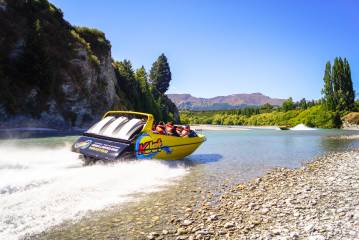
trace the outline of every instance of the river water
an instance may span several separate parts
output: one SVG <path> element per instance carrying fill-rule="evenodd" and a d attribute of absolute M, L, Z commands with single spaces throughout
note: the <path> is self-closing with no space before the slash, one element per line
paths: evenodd
<path fill-rule="evenodd" d="M 77 136 L 59 137 L 47 137 L 0 141 L 0 239 L 16 239 L 25 237 L 48 239 L 59 238 L 63 239 L 116 238 L 124 239 L 143 238 L 147 232 L 166 228 L 171 229 L 170 219 L 183 215 L 188 208 L 194 208 L 203 201 L 214 202 L 221 192 L 236 183 L 246 181 L 258 176 L 275 167 L 285 167 L 294 168 L 322 154 L 332 151 L 341 151 L 359 145 L 355 137 L 349 139 L 337 138 L 343 135 L 355 135 L 356 131 L 330 130 L 298 131 L 259 130 L 238 130 L 236 131 L 205 131 L 208 140 L 192 155 L 181 161 L 170 162 L 151 160 L 121 162 L 109 165 L 98 165 L 83 167 L 77 155 L 69 150 Z"/>

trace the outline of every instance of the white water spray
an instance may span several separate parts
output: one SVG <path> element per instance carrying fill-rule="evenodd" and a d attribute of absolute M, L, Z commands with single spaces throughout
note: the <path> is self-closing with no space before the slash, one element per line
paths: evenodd
<path fill-rule="evenodd" d="M 64 147 L 55 149 L 43 148 L 27 148 L 23 149 L 19 146 L 0 146 L 0 239 L 17 239 L 27 234 L 37 233 L 59 224 L 66 220 L 78 220 L 90 211 L 100 210 L 130 199 L 129 195 L 138 192 L 149 192 L 158 190 L 172 180 L 185 174 L 185 167 L 170 167 L 158 161 L 144 161 L 122 162 L 112 165 L 96 165 L 82 168 L 82 162 L 78 158 L 77 154 L 70 152 L 69 147 Z"/>

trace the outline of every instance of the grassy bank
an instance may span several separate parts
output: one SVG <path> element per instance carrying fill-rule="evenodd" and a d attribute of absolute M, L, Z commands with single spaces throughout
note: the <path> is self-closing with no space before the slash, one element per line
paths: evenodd
<path fill-rule="evenodd" d="M 181 122 L 189 124 L 205 124 L 228 125 L 240 125 L 263 126 L 269 126 L 273 125 L 280 126 L 284 125 L 293 126 L 302 123 L 310 127 L 325 128 L 337 128 L 341 126 L 340 114 L 327 110 L 321 105 L 316 105 L 306 109 L 296 109 L 287 111 L 275 110 L 267 111 L 263 110 L 253 111 L 245 110 L 238 111 L 234 110 L 226 111 L 181 111 Z"/>

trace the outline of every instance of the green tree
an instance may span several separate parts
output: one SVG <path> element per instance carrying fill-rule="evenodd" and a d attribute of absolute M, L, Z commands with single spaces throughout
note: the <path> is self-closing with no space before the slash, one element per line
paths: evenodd
<path fill-rule="evenodd" d="M 159 120 L 159 110 L 156 106 L 153 95 L 152 96 L 150 86 L 148 83 L 148 75 L 143 65 L 141 68 L 137 69 L 134 75 L 139 85 L 139 91 L 140 99 L 141 111 L 148 112 L 154 114 L 155 118 Z"/>
<path fill-rule="evenodd" d="M 333 87 L 333 82 L 331 68 L 331 64 L 329 60 L 326 64 L 325 69 L 323 80 L 324 80 L 324 87 L 322 90 L 322 94 L 324 95 L 323 100 L 325 101 L 323 101 L 325 105 L 328 110 L 334 110 L 335 108 L 334 97 L 335 99 Z"/>
<path fill-rule="evenodd" d="M 302 98 L 299 103 L 299 105 L 298 103 L 299 108 L 304 110 L 308 108 L 306 99 L 304 98 Z"/>
<path fill-rule="evenodd" d="M 285 101 L 283 102 L 282 107 L 283 111 L 288 112 L 286 111 L 293 110 L 294 108 L 294 103 L 292 97 L 289 98 Z"/>
<path fill-rule="evenodd" d="M 117 77 L 120 88 L 123 92 L 125 92 L 133 106 L 134 110 L 141 110 L 141 103 L 139 98 L 140 94 L 139 91 L 140 87 L 138 82 L 135 77 L 131 62 L 128 60 L 123 60 L 125 61 L 117 62 L 115 64 Z"/>
<path fill-rule="evenodd" d="M 351 72 L 349 63 L 346 58 L 344 58 L 343 65 L 343 72 L 345 84 L 345 88 L 344 92 L 346 105 L 346 110 L 350 111 L 353 110 L 354 106 L 355 98 L 355 92 L 353 88 L 353 83 L 351 77 Z"/>
<path fill-rule="evenodd" d="M 266 103 L 260 107 L 263 112 L 270 112 L 273 108 L 273 106 L 271 104 L 267 103 Z"/>
<path fill-rule="evenodd" d="M 334 105 L 336 111 L 350 111 L 354 108 L 354 103 L 355 93 L 353 89 L 353 85 L 351 77 L 350 65 L 346 59 L 336 57 L 332 69 L 333 87 Z"/>
<path fill-rule="evenodd" d="M 168 90 L 171 79 L 171 73 L 167 58 L 164 54 L 161 54 L 158 58 L 156 62 L 154 62 L 150 71 L 150 80 L 153 86 L 162 94 L 163 94 Z"/>

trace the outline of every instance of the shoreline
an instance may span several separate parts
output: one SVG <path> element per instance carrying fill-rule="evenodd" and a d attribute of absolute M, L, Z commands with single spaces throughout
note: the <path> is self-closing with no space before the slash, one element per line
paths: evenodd
<path fill-rule="evenodd" d="M 228 131 L 236 131 L 257 130 L 255 129 L 262 130 L 279 130 L 281 129 L 277 126 L 265 126 L 235 125 L 222 125 L 202 124 L 191 124 L 190 126 L 192 130 L 199 131 L 203 130 L 208 131 L 223 131 L 221 130 Z M 352 127 L 342 126 L 344 127 L 340 128 L 342 130 L 357 131 L 359 130 L 359 126 L 357 127 Z M 308 128 L 311 130 L 323 130 L 320 128 Z M 290 129 L 288 129 L 292 131 L 294 130 Z M 337 129 L 335 128 L 330 128 L 333 129 Z"/>
<path fill-rule="evenodd" d="M 278 168 L 270 171 L 263 176 L 244 184 L 239 184 L 222 194 L 218 202 L 214 204 L 207 199 L 198 203 L 199 208 L 188 208 L 181 217 L 176 217 L 170 221 L 177 230 L 163 229 L 161 233 L 151 232 L 147 234 L 148 239 L 276 239 L 315 239 L 319 240 L 326 239 L 359 239 L 359 149 L 342 152 L 330 153 L 320 157 L 296 169 Z"/>
<path fill-rule="evenodd" d="M 255 126 L 235 125 L 221 125 L 201 124 L 191 124 L 190 126 L 192 130 L 199 131 L 203 130 L 216 131 L 226 130 L 231 131 L 243 131 L 255 129 L 277 130 L 280 130 L 279 127 L 275 126 Z"/>

